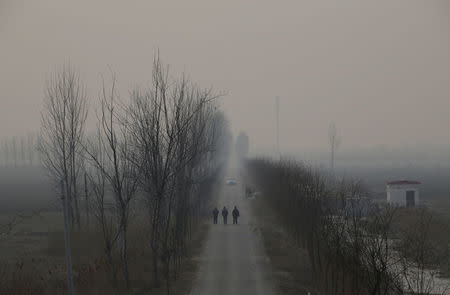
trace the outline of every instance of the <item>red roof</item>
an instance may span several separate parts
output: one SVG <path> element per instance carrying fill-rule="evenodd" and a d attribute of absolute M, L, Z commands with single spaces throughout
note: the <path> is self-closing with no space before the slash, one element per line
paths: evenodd
<path fill-rule="evenodd" d="M 398 180 L 396 181 L 391 181 L 386 183 L 389 185 L 414 185 L 421 184 L 421 183 L 417 181 L 402 180 Z"/>

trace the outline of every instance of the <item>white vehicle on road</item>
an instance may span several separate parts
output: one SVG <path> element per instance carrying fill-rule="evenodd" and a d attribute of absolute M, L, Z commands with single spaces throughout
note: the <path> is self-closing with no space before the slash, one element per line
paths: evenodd
<path fill-rule="evenodd" d="M 237 185 L 238 183 L 235 179 L 229 178 L 231 179 L 227 179 L 226 182 L 227 185 Z"/>

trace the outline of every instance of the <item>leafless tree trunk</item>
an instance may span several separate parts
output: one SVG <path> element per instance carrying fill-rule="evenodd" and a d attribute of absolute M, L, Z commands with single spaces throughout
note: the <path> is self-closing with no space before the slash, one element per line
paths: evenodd
<path fill-rule="evenodd" d="M 28 158 L 28 162 L 30 166 L 33 166 L 34 162 L 35 150 L 36 149 L 35 142 L 35 138 L 34 134 L 29 134 L 27 138 L 27 148 Z"/>
<path fill-rule="evenodd" d="M 68 290 L 70 295 L 74 294 L 73 278 L 72 267 L 71 251 L 70 234 L 68 215 L 68 211 L 66 195 L 66 190 L 64 186 L 64 182 L 65 181 L 61 180 L 61 197 L 63 205 L 64 226 L 65 240 L 66 261 L 67 265 L 67 272 Z"/>
<path fill-rule="evenodd" d="M 14 167 L 17 167 L 18 163 L 18 155 L 17 146 L 16 137 L 13 137 L 12 142 L 12 148 L 14 164 Z"/>
<path fill-rule="evenodd" d="M 86 226 L 89 231 L 90 225 L 90 217 L 89 206 L 90 208 L 89 197 L 88 186 L 87 177 L 87 173 L 85 170 L 84 175 L 84 184 L 85 202 L 85 206 L 86 222 Z"/>
<path fill-rule="evenodd" d="M 106 190 L 107 182 L 105 174 L 95 168 L 91 173 L 88 174 L 89 182 L 91 185 L 93 196 L 93 208 L 94 214 L 101 229 L 103 235 L 104 249 L 107 260 L 111 270 L 111 277 L 112 285 L 116 288 L 118 283 L 117 278 L 118 268 L 113 256 L 113 254 L 120 232 L 116 227 L 116 216 L 113 208 L 109 207 L 106 201 Z M 100 148 L 91 151 L 95 156 L 100 163 L 105 163 L 105 156 Z M 101 147 L 101 143 L 99 140 L 97 147 Z"/>
<path fill-rule="evenodd" d="M 8 139 L 4 138 L 2 140 L 2 145 L 1 149 L 2 159 L 3 166 L 6 167 L 8 164 L 8 145 L 7 140 Z"/>
<path fill-rule="evenodd" d="M 25 165 L 25 145 L 24 138 L 22 137 L 20 137 L 20 162 L 21 166 Z"/>

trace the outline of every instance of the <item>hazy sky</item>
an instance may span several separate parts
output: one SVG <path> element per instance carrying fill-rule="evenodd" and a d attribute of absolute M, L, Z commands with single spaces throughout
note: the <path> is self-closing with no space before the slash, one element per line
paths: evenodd
<path fill-rule="evenodd" d="M 0 0 L 0 135 L 21 134 L 38 128 L 45 80 L 60 64 L 69 62 L 76 68 L 87 85 L 89 95 L 95 98 L 99 88 L 101 73 L 108 73 L 108 66 L 117 72 L 123 96 L 131 88 L 149 81 L 153 56 L 158 48 L 164 61 L 170 65 L 174 74 L 185 70 L 193 80 L 206 87 L 212 86 L 229 94 L 221 101 L 235 131 L 244 130 L 249 133 L 252 148 L 271 149 L 274 145 L 274 96 L 281 96 L 280 142 L 283 150 L 326 148 L 328 124 L 333 120 L 343 136 L 343 148 L 380 145 L 391 146 L 422 144 L 450 144 L 450 2 L 426 0 L 321 1 L 203 0 L 165 1 L 61 0 Z"/>

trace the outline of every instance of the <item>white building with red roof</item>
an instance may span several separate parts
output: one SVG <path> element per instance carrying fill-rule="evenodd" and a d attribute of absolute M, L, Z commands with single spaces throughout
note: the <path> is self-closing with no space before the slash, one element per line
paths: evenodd
<path fill-rule="evenodd" d="M 419 187 L 421 183 L 417 181 L 405 180 L 399 180 L 387 182 L 386 188 L 387 194 L 387 202 L 392 205 L 396 206 L 407 207 L 414 207 L 419 205 Z"/>

